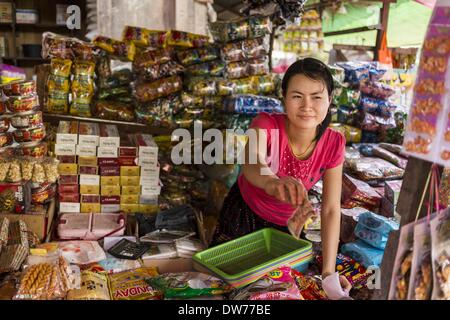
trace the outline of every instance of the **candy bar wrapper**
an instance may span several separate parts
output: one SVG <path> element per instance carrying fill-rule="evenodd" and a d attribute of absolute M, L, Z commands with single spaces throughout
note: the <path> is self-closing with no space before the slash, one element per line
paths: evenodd
<path fill-rule="evenodd" d="M 129 61 L 133 61 L 135 57 L 136 52 L 136 48 L 134 43 L 115 40 L 107 37 L 101 36 L 97 36 L 93 41 L 94 44 L 99 47 L 105 51 L 110 55 L 120 60 Z"/>
<path fill-rule="evenodd" d="M 192 65 L 206 62 L 213 61 L 220 58 L 220 52 L 218 48 L 214 47 L 206 47 L 204 48 L 200 48 L 196 49 L 179 51 L 177 54 L 178 61 L 184 66 L 187 67 Z"/>
<path fill-rule="evenodd" d="M 312 206 L 307 197 L 305 197 L 302 204 L 300 206 L 294 213 L 292 217 L 288 220 L 288 228 L 292 236 L 296 238 L 296 239 L 300 239 L 301 233 L 307 221 L 315 215 L 315 212 Z"/>
<path fill-rule="evenodd" d="M 449 4 L 442 2 L 435 6 L 433 15 L 426 36 L 414 92 L 414 96 L 405 135 L 404 144 L 405 152 L 416 157 L 445 166 L 450 166 L 450 107 L 448 97 L 450 85 L 450 79 L 447 72 L 450 54 L 450 27 Z"/>
<path fill-rule="evenodd" d="M 408 293 L 410 276 L 412 261 L 412 253 L 414 238 L 414 229 L 415 223 L 413 222 L 402 227 L 400 231 L 399 246 L 397 251 L 393 268 L 388 300 L 406 300 Z"/>
<path fill-rule="evenodd" d="M 410 284 L 408 292 L 408 300 L 430 300 L 433 286 L 433 277 L 431 253 L 431 239 L 430 226 L 427 217 L 425 217 L 418 221 L 414 227 L 414 239 L 412 263 L 410 280 Z"/>
<path fill-rule="evenodd" d="M 438 212 L 434 218 L 430 222 L 431 228 L 432 250 L 433 281 L 434 285 L 433 284 L 432 300 L 450 300 L 450 294 L 450 235 L 449 231 L 450 221 L 450 208 L 448 208 L 442 212 Z"/>

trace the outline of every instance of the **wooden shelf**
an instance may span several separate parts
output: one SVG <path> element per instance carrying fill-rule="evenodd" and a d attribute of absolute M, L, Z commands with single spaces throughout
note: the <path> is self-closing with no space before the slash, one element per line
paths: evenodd
<path fill-rule="evenodd" d="M 44 62 L 49 61 L 49 59 L 45 59 L 36 57 L 16 57 L 18 58 L 10 57 L 2 57 L 3 60 L 9 60 L 26 61 L 37 61 Z"/>
<path fill-rule="evenodd" d="M 152 127 L 148 125 L 132 122 L 118 121 L 114 120 L 110 120 L 95 118 L 88 118 L 69 115 L 54 114 L 48 113 L 44 113 L 44 121 L 55 123 L 61 121 L 78 121 L 93 122 L 101 124 L 113 124 L 118 126 L 122 130 L 123 129 L 130 132 L 139 132 L 157 135 L 172 135 L 173 129 L 161 127 Z"/>

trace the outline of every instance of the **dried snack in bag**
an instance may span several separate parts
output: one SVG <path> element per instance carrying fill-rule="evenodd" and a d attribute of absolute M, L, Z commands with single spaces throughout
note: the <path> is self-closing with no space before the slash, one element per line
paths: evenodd
<path fill-rule="evenodd" d="M 390 163 L 385 160 L 377 158 L 363 157 L 356 161 L 349 161 L 348 165 L 351 171 L 359 178 L 364 181 L 376 180 L 379 179 L 381 180 L 403 178 L 404 170 Z"/>
<path fill-rule="evenodd" d="M 21 165 L 22 179 L 26 181 L 30 181 L 32 178 L 34 165 L 36 161 L 35 159 L 31 158 L 25 158 L 21 160 Z"/>
<path fill-rule="evenodd" d="M 214 47 L 206 47 L 204 48 L 200 48 L 189 50 L 185 50 L 177 52 L 177 57 L 179 62 L 184 66 L 189 66 L 200 63 L 212 61 L 220 58 L 220 52 L 218 48 Z"/>
<path fill-rule="evenodd" d="M 140 268 L 138 269 L 108 275 L 110 289 L 110 293 L 112 300 L 159 300 L 162 294 L 159 290 L 146 283 L 146 279 L 152 278 L 158 275 L 156 268 Z"/>
<path fill-rule="evenodd" d="M 215 41 L 224 43 L 241 40 L 247 39 L 249 37 L 250 27 L 248 21 L 243 20 L 238 22 L 215 22 L 210 24 L 210 29 L 212 34 Z M 255 26 L 256 33 L 257 31 Z"/>
<path fill-rule="evenodd" d="M 46 179 L 45 170 L 43 165 L 41 161 L 37 161 L 33 167 L 33 171 L 31 181 L 34 183 L 40 184 L 44 183 Z"/>
<path fill-rule="evenodd" d="M 122 103 L 113 101 L 100 100 L 95 103 L 95 115 L 100 118 L 103 119 L 122 121 L 134 121 L 135 116 L 134 115 L 134 110 L 132 105 Z"/>
<path fill-rule="evenodd" d="M 96 65 L 95 63 L 91 61 L 87 61 L 77 60 L 73 65 L 73 73 L 76 77 L 77 76 L 91 77 L 95 75 L 95 69 Z"/>
<path fill-rule="evenodd" d="M 136 98 L 141 102 L 146 102 L 167 96 L 178 91 L 182 90 L 182 79 L 178 76 L 171 76 L 173 77 L 166 78 L 150 83 L 146 82 L 138 83 L 135 88 Z"/>
<path fill-rule="evenodd" d="M 60 77 L 69 78 L 71 74 L 72 63 L 73 64 L 72 60 L 64 59 L 60 59 L 56 58 L 51 60 L 50 73 L 52 75 L 58 76 Z"/>
<path fill-rule="evenodd" d="M 384 252 L 383 250 L 380 250 L 373 247 L 360 240 L 355 241 L 357 242 L 348 243 L 343 245 L 341 249 L 342 253 L 352 258 L 356 261 L 360 263 L 367 268 L 371 266 L 380 266 L 381 264 Z"/>
<path fill-rule="evenodd" d="M 99 273 L 88 271 L 83 271 L 81 274 L 81 287 L 78 289 L 69 290 L 67 296 L 67 300 L 111 300 L 108 285 L 108 279 L 106 274 Z"/>
<path fill-rule="evenodd" d="M 190 79 L 187 85 L 189 91 L 191 91 L 194 95 L 203 96 L 215 95 L 217 92 L 217 86 L 219 82 L 217 81 L 213 78 L 193 78 L 191 79 Z"/>
<path fill-rule="evenodd" d="M 182 73 L 185 69 L 180 65 L 172 60 L 168 62 L 154 65 L 139 69 L 139 75 L 142 79 L 150 81 L 155 81 L 162 78 L 176 75 Z"/>
<path fill-rule="evenodd" d="M 19 160 L 20 159 L 13 159 L 10 163 L 8 171 L 6 175 L 5 180 L 7 182 L 14 183 L 21 182 L 22 178 L 21 164 Z"/>
<path fill-rule="evenodd" d="M 368 229 L 387 236 L 391 231 L 399 230 L 399 224 L 394 219 L 390 219 L 380 215 L 370 212 L 365 212 L 358 216 L 358 224 Z"/>
<path fill-rule="evenodd" d="M 56 183 L 59 177 L 58 171 L 58 167 L 59 161 L 54 158 L 48 158 L 43 161 L 43 165 L 46 177 L 46 182 L 51 184 Z"/>
<path fill-rule="evenodd" d="M 97 36 L 93 41 L 94 44 L 104 50 L 109 54 L 118 59 L 128 61 L 133 61 L 136 53 L 136 49 L 135 45 L 131 42 L 127 42 L 115 40 L 107 37 L 101 36 Z"/>
<path fill-rule="evenodd" d="M 185 273 L 178 273 L 164 274 L 146 279 L 146 282 L 156 290 L 160 291 L 163 295 L 165 299 L 187 299 L 196 297 L 220 295 L 227 293 L 231 288 L 221 280 L 206 274 L 194 272 L 187 272 Z"/>
<path fill-rule="evenodd" d="M 378 82 L 364 81 L 360 83 L 360 91 L 365 94 L 372 97 L 380 99 L 387 99 L 392 96 L 395 92 L 393 88 L 387 85 Z"/>
<path fill-rule="evenodd" d="M 139 72 L 145 70 L 145 68 L 151 67 L 157 65 L 166 63 L 171 61 L 171 55 L 169 50 L 160 50 L 148 49 L 137 54 L 135 59 L 133 62 L 133 69 Z"/>
<path fill-rule="evenodd" d="M 242 289 L 236 291 L 231 294 L 231 299 L 234 300 L 304 300 L 296 283 L 295 276 L 296 271 L 293 270 L 289 267 L 281 267 L 268 273 L 263 277 L 257 281 Z"/>
<path fill-rule="evenodd" d="M 70 114 L 74 116 L 87 117 L 92 117 L 91 108 L 91 107 L 90 103 L 87 103 L 74 101 L 71 105 L 70 108 Z"/>
<path fill-rule="evenodd" d="M 141 47 L 148 47 L 149 45 L 149 41 L 148 36 L 150 31 L 144 28 L 129 26 L 125 26 L 123 31 L 122 38 L 123 41 L 128 41 L 133 42 L 136 46 Z"/>
<path fill-rule="evenodd" d="M 167 33 L 166 39 L 166 43 L 171 46 L 187 48 L 191 48 L 194 46 L 192 41 L 192 37 L 190 37 L 190 34 L 186 32 L 174 30 L 172 30 Z"/>
<path fill-rule="evenodd" d="M 47 87 L 49 92 L 54 91 L 69 92 L 70 88 L 70 83 L 69 78 L 60 76 L 53 75 L 49 75 L 48 79 L 47 80 Z"/>
<path fill-rule="evenodd" d="M 385 149 L 377 146 L 376 145 L 373 149 L 373 155 L 380 158 L 384 159 L 394 164 L 398 167 L 403 169 L 407 169 L 406 168 L 408 161 L 408 160 L 401 157 L 393 153 L 392 153 Z"/>
<path fill-rule="evenodd" d="M 442 212 L 436 214 L 436 215 L 431 221 L 432 256 L 433 278 L 433 284 L 432 300 L 450 300 L 450 238 L 448 230 L 449 230 L 450 218 L 450 209 L 448 208 Z"/>
<path fill-rule="evenodd" d="M 69 110 L 69 94 L 65 92 L 59 91 L 51 91 L 53 92 L 49 92 L 49 96 L 48 96 L 46 104 L 44 106 L 44 111 L 51 113 L 62 114 L 67 114 Z"/>
<path fill-rule="evenodd" d="M 72 93 L 86 94 L 90 94 L 91 95 L 94 93 L 95 85 L 94 79 L 90 76 L 76 75 L 75 76 L 72 81 L 71 88 Z"/>
<path fill-rule="evenodd" d="M 219 60 L 216 60 L 216 61 L 193 65 L 187 68 L 186 69 L 186 73 L 192 76 L 211 76 L 215 77 L 222 76 L 223 72 L 225 68 L 225 63 Z"/>

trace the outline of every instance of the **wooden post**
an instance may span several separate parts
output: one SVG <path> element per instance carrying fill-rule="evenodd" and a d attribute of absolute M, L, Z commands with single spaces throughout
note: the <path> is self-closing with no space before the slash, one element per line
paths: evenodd
<path fill-rule="evenodd" d="M 375 50 L 374 55 L 374 61 L 378 61 L 379 59 L 379 51 L 381 47 L 382 43 L 382 40 L 384 32 L 387 32 L 388 26 L 389 11 L 390 5 L 390 1 L 383 0 L 383 5 L 380 11 L 380 21 L 381 27 L 378 31 L 377 34 Z"/>

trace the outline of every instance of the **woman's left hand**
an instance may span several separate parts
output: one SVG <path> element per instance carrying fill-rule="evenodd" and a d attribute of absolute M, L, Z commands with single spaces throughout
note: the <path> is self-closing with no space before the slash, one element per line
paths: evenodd
<path fill-rule="evenodd" d="M 322 286 L 329 299 L 333 300 L 350 299 L 349 294 L 352 287 L 348 280 L 344 276 L 340 276 L 337 272 L 327 276 L 323 275 Z"/>

